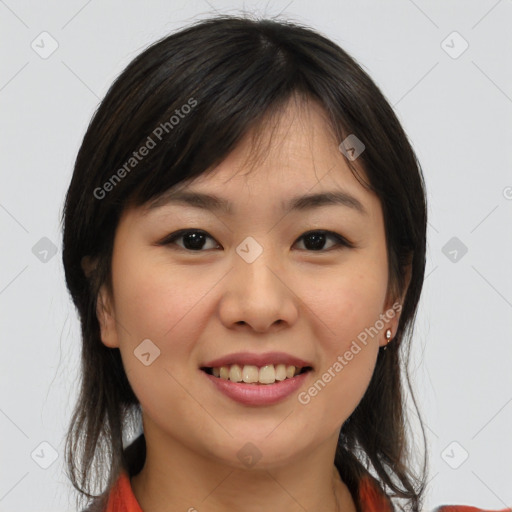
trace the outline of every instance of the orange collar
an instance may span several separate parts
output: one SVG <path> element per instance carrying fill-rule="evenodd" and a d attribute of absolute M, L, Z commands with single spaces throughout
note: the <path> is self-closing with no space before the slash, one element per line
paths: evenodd
<path fill-rule="evenodd" d="M 143 512 L 133 492 L 128 474 L 124 469 L 108 495 L 108 501 L 106 507 L 103 512 Z M 390 499 L 382 490 L 379 486 L 377 481 L 372 476 L 368 475 L 361 480 L 358 490 L 359 500 L 362 506 L 363 512 L 393 512 L 394 509 Z M 465 505 L 444 505 L 436 508 L 433 512 L 512 512 L 511 508 L 503 509 L 499 511 L 495 511 L 477 508 Z M 91 512 L 95 509 L 91 508 L 85 511 L 90 510 Z"/>
<path fill-rule="evenodd" d="M 133 492 L 128 474 L 124 469 L 120 475 L 116 483 L 109 494 L 107 505 L 104 512 L 143 512 Z M 361 481 L 358 492 L 360 501 L 363 505 L 364 512 L 393 512 L 393 508 L 389 499 L 379 488 L 374 479 L 368 476 Z"/>

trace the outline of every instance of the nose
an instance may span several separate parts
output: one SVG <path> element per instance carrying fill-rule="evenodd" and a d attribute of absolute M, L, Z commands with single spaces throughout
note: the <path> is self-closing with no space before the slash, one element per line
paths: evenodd
<path fill-rule="evenodd" d="M 225 326 L 230 329 L 248 329 L 260 333 L 280 330 L 295 323 L 298 317 L 298 298 L 287 280 L 286 273 L 281 265 L 277 264 L 276 259 L 270 250 L 264 249 L 254 262 L 248 262 L 237 254 L 234 258 L 234 263 L 233 267 L 224 280 L 224 291 L 220 305 L 220 317 Z"/>

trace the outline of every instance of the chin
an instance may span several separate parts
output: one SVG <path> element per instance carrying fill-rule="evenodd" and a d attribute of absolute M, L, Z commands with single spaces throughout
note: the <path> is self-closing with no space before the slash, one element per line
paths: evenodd
<path fill-rule="evenodd" d="M 211 444 L 203 447 L 210 457 L 226 465 L 237 469 L 256 470 L 269 470 L 288 465 L 297 460 L 307 449 L 308 443 L 300 429 L 294 432 L 282 425 L 281 432 L 278 432 L 280 423 L 284 418 L 274 419 L 267 421 L 265 427 L 261 429 L 247 429 L 242 426 L 238 429 L 229 429 L 233 436 L 213 448 Z M 296 442 L 300 439 L 301 443 Z"/>

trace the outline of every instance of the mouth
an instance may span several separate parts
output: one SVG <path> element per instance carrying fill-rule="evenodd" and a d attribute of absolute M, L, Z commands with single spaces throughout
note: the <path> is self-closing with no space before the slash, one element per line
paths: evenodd
<path fill-rule="evenodd" d="M 236 383 L 255 385 L 269 385 L 288 380 L 308 372 L 314 369 L 310 366 L 298 366 L 279 363 L 281 364 L 267 364 L 262 366 L 250 365 L 241 365 L 237 364 L 209 367 L 201 367 L 200 370 L 218 379 L 230 381 Z"/>

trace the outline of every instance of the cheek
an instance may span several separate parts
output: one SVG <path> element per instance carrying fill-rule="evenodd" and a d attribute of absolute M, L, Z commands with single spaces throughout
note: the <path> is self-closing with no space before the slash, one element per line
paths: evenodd
<path fill-rule="evenodd" d="M 386 260 L 381 264 L 375 265 L 375 258 L 364 261 L 359 261 L 333 272 L 331 278 L 309 283 L 309 288 L 307 305 L 317 317 L 315 337 L 317 341 L 317 354 L 321 363 L 316 379 L 306 393 L 301 403 L 310 402 L 306 407 L 311 407 L 318 417 L 322 417 L 326 427 L 333 430 L 349 417 L 365 393 L 373 373 L 379 348 L 378 344 L 380 334 L 374 330 L 384 303 L 387 285 L 387 275 Z"/>
<path fill-rule="evenodd" d="M 159 338 L 165 328 L 170 329 L 172 320 L 171 312 L 175 313 L 175 307 L 177 302 L 176 289 L 177 283 L 167 282 L 164 276 L 160 275 L 158 280 L 145 264 L 136 265 L 134 261 L 128 257 L 119 262 L 116 272 L 113 276 L 114 293 L 116 298 L 116 309 L 117 319 L 125 325 L 135 341 L 140 338 Z"/>
<path fill-rule="evenodd" d="M 127 329 L 137 339 L 154 338 L 156 344 L 163 344 L 165 340 L 174 339 L 178 342 L 183 338 L 177 335 L 184 324 L 188 323 L 187 316 L 194 308 L 198 306 L 208 290 L 208 283 L 198 280 L 197 273 L 194 280 L 187 271 L 160 261 L 152 261 L 149 257 L 142 255 L 138 257 L 135 255 L 118 258 L 116 269 L 113 276 L 115 296 L 120 298 L 116 303 L 116 312 L 119 320 L 126 323 Z"/>
<path fill-rule="evenodd" d="M 316 327 L 322 331 L 317 334 L 319 340 L 327 340 L 330 347 L 329 354 L 333 348 L 342 350 L 361 333 L 373 326 L 379 318 L 385 300 L 387 285 L 387 270 L 381 265 L 375 265 L 375 261 L 370 261 L 367 266 L 363 264 L 352 265 L 342 269 L 333 270 L 331 275 L 321 280 L 311 280 L 303 291 L 308 306 L 318 319 Z"/>
<path fill-rule="evenodd" d="M 188 273 L 162 262 L 155 262 L 146 256 L 119 252 L 119 258 L 113 261 L 113 282 L 116 301 L 115 308 L 121 355 L 126 374 L 134 392 L 146 412 L 153 418 L 165 418 L 187 410 L 188 397 L 184 389 L 190 385 L 191 355 L 195 341 L 204 327 L 199 318 L 204 309 L 201 300 L 214 284 L 195 280 Z M 145 343 L 145 351 L 150 353 L 148 366 L 136 355 L 142 353 L 138 347 L 148 338 L 152 344 Z"/>
<path fill-rule="evenodd" d="M 183 391 L 180 385 L 189 386 L 194 372 L 197 371 L 194 354 L 197 343 L 206 327 L 206 323 L 213 313 L 208 298 L 218 281 L 218 276 L 198 273 L 197 267 L 186 268 L 170 264 L 161 257 L 155 258 L 143 252 L 119 252 L 119 256 L 113 263 L 113 279 L 116 308 L 117 330 L 120 341 L 120 349 L 126 373 L 139 400 L 149 409 L 158 411 L 159 403 L 176 403 L 176 396 L 181 396 Z M 153 344 L 145 343 L 158 355 L 149 366 L 144 366 L 135 355 L 140 352 L 139 345 L 148 338 Z"/>

